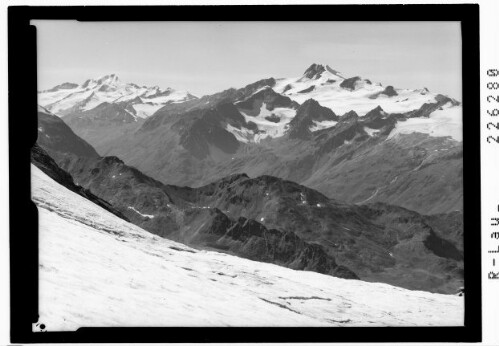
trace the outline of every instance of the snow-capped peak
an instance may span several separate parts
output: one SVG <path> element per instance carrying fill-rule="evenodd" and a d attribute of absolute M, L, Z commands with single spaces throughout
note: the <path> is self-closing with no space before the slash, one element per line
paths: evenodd
<path fill-rule="evenodd" d="M 307 79 L 316 79 L 320 78 L 321 74 L 326 70 L 324 66 L 320 64 L 313 63 L 312 65 L 308 67 L 306 71 L 304 72 L 303 77 Z"/>
<path fill-rule="evenodd" d="M 86 89 L 91 89 L 100 87 L 104 86 L 109 87 L 124 87 L 125 85 L 118 77 L 118 76 L 114 74 L 109 74 L 111 75 L 105 75 L 95 79 L 89 79 L 84 82 L 80 87 Z"/>
<path fill-rule="evenodd" d="M 55 114 L 61 116 L 78 111 L 87 111 L 92 109 L 105 102 L 110 103 L 118 103 L 125 106 L 128 105 L 134 108 L 138 116 L 143 117 L 147 117 L 166 104 L 182 102 L 196 98 L 186 91 L 178 91 L 171 88 L 162 88 L 157 85 L 152 87 L 140 86 L 134 83 L 124 83 L 117 75 L 113 73 L 94 79 L 88 79 L 83 83 L 79 85 L 71 83 L 64 83 L 59 86 L 39 93 L 39 104 Z"/>
<path fill-rule="evenodd" d="M 301 80 L 303 81 L 308 80 L 317 80 L 321 78 L 327 77 L 327 79 L 332 77 L 337 78 L 344 79 L 340 72 L 333 69 L 328 65 L 324 65 L 314 63 L 308 67 L 306 71 L 305 71 Z"/>
<path fill-rule="evenodd" d="M 358 76 L 346 77 L 336 70 L 327 65 L 314 63 L 307 68 L 302 76 L 293 78 L 284 78 L 276 80 L 276 84 L 273 88 L 276 92 L 284 95 L 300 104 L 311 98 L 319 102 L 321 106 L 329 107 L 336 114 L 341 115 L 353 109 L 359 116 L 363 116 L 374 108 L 379 105 L 388 113 L 403 113 L 419 109 L 424 103 L 436 103 L 437 94 L 430 92 L 427 88 L 417 89 L 401 89 L 390 85 L 386 87 L 379 83 Z"/>
<path fill-rule="evenodd" d="M 109 74 L 111 75 L 106 75 L 98 79 L 97 82 L 101 84 L 105 83 L 108 84 L 116 84 L 120 82 L 121 82 L 117 75 L 113 74 Z"/>

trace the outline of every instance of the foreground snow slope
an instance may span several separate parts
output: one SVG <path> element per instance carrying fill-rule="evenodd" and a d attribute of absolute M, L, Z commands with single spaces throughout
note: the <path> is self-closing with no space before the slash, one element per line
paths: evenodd
<path fill-rule="evenodd" d="M 47 326 L 47 330 L 74 330 L 82 326 L 386 326 L 463 325 L 463 297 L 407 290 L 383 284 L 341 279 L 312 272 L 296 271 L 270 264 L 256 262 L 220 253 L 196 250 L 183 245 L 151 234 L 117 217 L 55 182 L 32 164 L 32 197 L 39 209 L 39 236 L 40 262 L 39 321 Z"/>

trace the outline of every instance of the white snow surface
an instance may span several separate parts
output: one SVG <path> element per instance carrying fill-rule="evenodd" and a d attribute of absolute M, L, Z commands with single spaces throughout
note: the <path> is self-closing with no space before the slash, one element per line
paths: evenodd
<path fill-rule="evenodd" d="M 165 105 L 163 104 L 142 103 L 140 104 L 135 104 L 132 106 L 135 110 L 138 117 L 145 118 L 153 114 L 159 109 Z"/>
<path fill-rule="evenodd" d="M 296 271 L 271 264 L 256 262 L 220 253 L 194 249 L 154 235 L 117 217 L 55 182 L 32 164 L 32 197 L 39 210 L 39 321 L 45 324 L 49 331 L 75 330 L 84 326 L 426 326 L 448 326 L 463 325 L 463 297 L 408 290 L 384 284 L 342 279 L 312 272 Z"/>
<path fill-rule="evenodd" d="M 226 125 L 226 130 L 234 134 L 237 140 L 246 143 L 253 142 L 257 143 L 266 138 L 276 138 L 284 135 L 288 127 L 289 122 L 293 119 L 297 111 L 291 108 L 277 107 L 271 111 L 267 110 L 266 103 L 262 103 L 258 116 L 253 116 L 246 114 L 243 110 L 239 109 L 240 112 L 247 122 L 252 122 L 256 124 L 258 128 L 258 133 L 256 134 L 251 130 L 244 128 L 238 129 L 230 125 Z M 264 119 L 272 115 L 279 117 L 280 121 L 277 123 Z"/>
<path fill-rule="evenodd" d="M 373 129 L 366 126 L 364 126 L 364 132 L 365 130 L 367 134 L 372 137 L 373 136 L 374 136 L 380 131 L 377 129 Z"/>
<path fill-rule="evenodd" d="M 430 114 L 429 118 L 411 118 L 404 121 L 399 121 L 388 137 L 387 139 L 390 139 L 400 134 L 407 134 L 415 132 L 424 133 L 428 134 L 433 137 L 445 137 L 449 136 L 458 141 L 462 141 L 463 132 L 462 121 L 462 106 L 452 106 L 448 103 L 441 110 L 437 110 Z"/>
<path fill-rule="evenodd" d="M 110 75 L 95 79 L 87 80 L 87 84 L 83 83 L 72 89 L 64 89 L 53 91 L 42 91 L 38 93 L 38 103 L 56 115 L 61 116 L 63 112 L 75 107 L 82 111 L 90 110 L 104 102 L 112 103 L 119 102 L 130 101 L 137 97 L 141 97 L 143 102 L 150 103 L 150 105 L 134 105 L 139 117 L 147 117 L 151 115 L 158 109 L 170 102 L 182 102 L 187 100 L 192 97 L 188 92 L 174 90 L 170 88 L 163 89 L 156 86 L 152 87 L 140 86 L 130 83 L 124 83 L 115 75 Z M 162 93 L 167 91 L 171 93 L 165 96 L 154 96 L 158 93 Z M 106 90 L 100 90 L 103 86 Z"/>
<path fill-rule="evenodd" d="M 325 120 L 320 122 L 314 120 L 313 122 L 314 124 L 311 128 L 310 126 L 310 131 L 314 132 L 320 130 L 332 127 L 336 125 L 337 123 L 337 121 L 331 121 Z"/>
<path fill-rule="evenodd" d="M 275 92 L 282 93 L 300 104 L 311 98 L 315 99 L 323 106 L 330 108 L 338 115 L 342 115 L 349 111 L 354 110 L 360 117 L 380 105 L 387 113 L 402 113 L 420 108 L 425 103 L 435 103 L 435 94 L 419 89 L 394 89 L 399 95 L 390 97 L 384 95 L 380 95 L 376 98 L 372 99 L 370 97 L 383 91 L 386 87 L 372 81 L 370 85 L 365 78 L 356 82 L 354 90 L 351 90 L 339 87 L 344 78 L 341 74 L 335 74 L 326 69 L 318 79 L 310 79 L 303 76 L 296 78 L 285 78 L 278 80 L 274 88 Z M 304 93 L 298 93 L 312 86 L 314 86 L 314 90 Z M 290 89 L 284 92 L 285 88 L 290 85 Z"/>

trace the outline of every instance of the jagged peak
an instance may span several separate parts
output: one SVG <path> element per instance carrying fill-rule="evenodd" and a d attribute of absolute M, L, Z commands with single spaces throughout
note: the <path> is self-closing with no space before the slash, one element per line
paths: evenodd
<path fill-rule="evenodd" d="M 340 117 L 340 121 L 345 121 L 353 119 L 358 119 L 359 117 L 357 113 L 353 110 L 351 110 L 347 112 Z"/>
<path fill-rule="evenodd" d="M 120 84 L 121 82 L 117 75 L 113 73 L 113 74 L 106 75 L 99 77 L 95 79 L 87 79 L 81 86 L 82 88 L 86 88 L 92 84 L 100 85 L 105 84 Z"/>
<path fill-rule="evenodd" d="M 305 70 L 304 75 L 305 77 L 310 78 L 311 78 L 317 74 L 319 74 L 319 75 L 326 70 L 324 66 L 320 64 L 313 63 Z"/>
<path fill-rule="evenodd" d="M 379 105 L 367 113 L 365 114 L 364 118 L 367 118 L 378 117 L 386 115 L 386 113 L 380 105 Z"/>
<path fill-rule="evenodd" d="M 299 109 L 309 108 L 316 109 L 327 110 L 329 113 L 329 111 L 336 116 L 336 114 L 329 108 L 323 106 L 316 100 L 312 98 L 310 98 L 308 99 L 300 105 Z"/>
<path fill-rule="evenodd" d="M 312 98 L 307 99 L 305 102 L 303 102 L 301 106 L 303 107 L 308 106 L 320 106 L 319 102 Z"/>
<path fill-rule="evenodd" d="M 340 72 L 332 68 L 328 65 L 324 64 L 313 63 L 306 69 L 303 75 L 303 78 L 313 79 L 317 79 L 323 76 L 324 72 L 328 73 L 326 74 L 331 74 L 338 78 L 345 79 Z"/>

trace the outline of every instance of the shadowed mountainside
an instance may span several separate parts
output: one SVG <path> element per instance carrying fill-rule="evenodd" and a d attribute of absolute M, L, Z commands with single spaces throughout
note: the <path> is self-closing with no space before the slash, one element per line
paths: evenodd
<path fill-rule="evenodd" d="M 249 177 L 245 174 L 232 175 L 198 188 L 165 185 L 149 177 L 115 157 L 80 158 L 68 147 L 53 152 L 57 163 L 71 174 L 78 185 L 85 187 L 98 197 L 105 200 L 132 222 L 153 233 L 191 245 L 223 251 L 256 260 L 270 262 L 297 269 L 311 270 L 336 276 L 373 281 L 381 281 L 408 288 L 453 293 L 462 285 L 462 245 L 459 241 L 460 231 L 451 231 L 445 221 L 450 217 L 454 218 L 456 226 L 462 230 L 458 214 L 425 216 L 406 209 L 380 203 L 365 205 L 350 205 L 331 199 L 316 191 L 296 183 L 271 176 Z"/>

